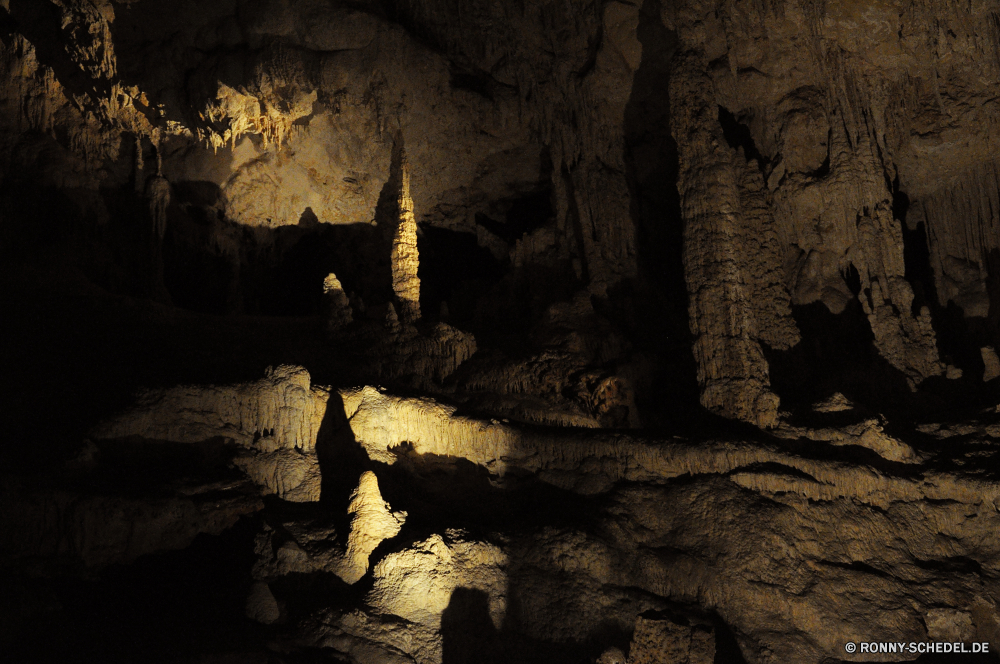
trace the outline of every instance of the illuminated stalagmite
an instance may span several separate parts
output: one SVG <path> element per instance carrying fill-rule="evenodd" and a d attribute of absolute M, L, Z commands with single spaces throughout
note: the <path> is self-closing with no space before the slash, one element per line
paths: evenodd
<path fill-rule="evenodd" d="M 412 323 L 420 318 L 420 280 L 418 276 L 419 258 L 417 244 L 417 228 L 413 208 L 413 200 L 410 194 L 410 173 L 409 164 L 404 154 L 401 165 L 398 202 L 398 225 L 393 236 L 391 260 L 393 290 L 399 305 L 399 318 L 402 323 Z"/>
<path fill-rule="evenodd" d="M 348 511 L 352 516 L 351 530 L 348 540 L 344 569 L 338 574 L 348 583 L 353 584 L 362 578 L 369 569 L 369 557 L 382 541 L 397 536 L 406 518 L 406 512 L 392 512 L 380 493 L 376 476 L 373 472 L 368 471 L 361 475 L 358 486 L 352 494 Z"/>

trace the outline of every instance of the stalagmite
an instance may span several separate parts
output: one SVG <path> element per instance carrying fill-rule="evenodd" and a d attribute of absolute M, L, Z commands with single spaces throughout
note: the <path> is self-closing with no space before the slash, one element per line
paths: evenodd
<path fill-rule="evenodd" d="M 407 516 L 405 512 L 392 512 L 388 504 L 383 499 L 379 490 L 377 477 L 370 470 L 361 475 L 358 486 L 352 494 L 348 512 L 353 516 L 344 568 L 338 573 L 345 582 L 352 584 L 356 582 L 368 571 L 369 557 L 381 542 L 398 534 Z"/>
<path fill-rule="evenodd" d="M 353 323 L 353 315 L 350 301 L 339 280 L 334 273 L 330 273 L 324 280 L 323 285 L 326 332 L 331 333 L 342 329 Z"/>
<path fill-rule="evenodd" d="M 368 572 L 370 556 L 382 542 L 398 535 L 408 515 L 402 511 L 392 511 L 381 495 L 375 474 L 367 470 L 361 475 L 358 485 L 352 493 L 347 511 L 352 518 L 346 546 L 335 530 L 325 519 L 304 524 L 292 524 L 282 536 L 266 526 L 259 536 L 261 540 L 260 549 L 270 551 L 270 555 L 265 556 L 255 571 L 256 578 L 261 581 L 291 573 L 307 573 L 320 570 L 336 575 L 349 584 L 355 584 Z"/>
<path fill-rule="evenodd" d="M 409 164 L 404 154 L 402 159 L 400 178 L 400 190 L 398 200 L 398 224 L 393 238 L 391 259 L 392 273 L 392 285 L 399 307 L 399 320 L 405 324 L 411 324 L 420 318 L 420 280 L 418 276 L 419 258 L 417 244 L 417 228 L 413 208 L 413 202 L 410 192 L 410 179 Z"/>
<path fill-rule="evenodd" d="M 906 375 L 912 390 L 926 378 L 944 374 L 947 366 L 940 361 L 929 309 L 924 305 L 916 316 L 911 313 L 914 296 L 912 288 L 904 277 L 905 269 L 901 224 L 894 219 L 887 199 L 873 205 L 870 213 L 857 214 L 855 223 L 858 239 L 852 253 L 860 274 L 862 288 L 858 296 L 874 336 L 874 343 L 880 354 Z"/>
<path fill-rule="evenodd" d="M 245 611 L 246 616 L 252 620 L 264 624 L 273 624 L 279 619 L 281 614 L 279 606 L 272 592 L 267 584 L 259 581 L 253 584 L 246 600 Z"/>

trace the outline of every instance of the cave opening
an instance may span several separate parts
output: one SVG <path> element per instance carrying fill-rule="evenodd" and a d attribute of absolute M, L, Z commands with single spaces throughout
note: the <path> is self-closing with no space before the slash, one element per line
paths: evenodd
<path fill-rule="evenodd" d="M 995 342 L 997 336 L 989 334 L 987 321 L 979 317 L 971 317 L 951 300 L 942 306 L 939 299 L 935 275 L 931 262 L 931 244 L 928 237 L 928 224 L 925 211 L 918 207 L 916 221 L 909 213 L 914 204 L 899 187 L 898 174 L 893 183 L 893 215 L 901 223 L 905 272 L 905 277 L 912 287 L 914 294 L 911 312 L 916 317 L 924 306 L 931 312 L 931 320 L 941 358 L 946 364 L 955 366 L 971 377 L 982 375 L 985 367 L 979 348 Z M 983 390 L 975 390 L 973 381 L 960 381 L 964 384 L 958 391 L 970 396 Z"/>
<path fill-rule="evenodd" d="M 713 664 L 747 664 L 735 635 L 730 626 L 720 619 L 715 619 L 714 624 L 716 633 L 715 646 L 715 655 L 713 660 Z"/>
<path fill-rule="evenodd" d="M 900 223 L 902 232 L 905 276 L 914 292 L 911 314 L 918 315 L 923 306 L 933 307 L 937 302 L 937 296 L 930 256 L 930 246 L 926 232 L 926 223 L 922 218 L 915 223 L 906 219 L 911 203 L 908 195 L 899 188 L 899 178 L 898 173 L 892 184 L 892 210 L 894 218 Z"/>
<path fill-rule="evenodd" d="M 495 82 L 487 73 L 453 65 L 450 72 L 450 86 L 455 89 L 465 90 L 475 94 L 479 95 L 485 99 L 492 101 L 493 97 L 492 89 Z"/>
<path fill-rule="evenodd" d="M 526 235 L 552 222 L 555 216 L 552 201 L 551 187 L 543 187 L 511 200 L 497 202 L 496 207 L 507 207 L 503 214 L 504 222 L 498 222 L 485 213 L 481 212 L 475 214 L 475 223 L 501 238 L 511 246 Z"/>
<path fill-rule="evenodd" d="M 750 127 L 742 122 L 728 109 L 720 105 L 718 109 L 718 121 L 722 129 L 723 135 L 729 146 L 735 150 L 742 148 L 746 161 L 756 160 L 759 167 L 763 170 L 768 162 L 759 151 L 754 141 Z"/>
<path fill-rule="evenodd" d="M 190 193 L 192 182 L 175 186 L 177 202 L 171 209 L 171 219 L 164 242 L 164 280 L 174 305 L 196 312 L 221 315 L 242 314 L 284 317 L 318 316 L 322 309 L 322 283 L 327 274 L 335 273 L 349 293 L 356 294 L 369 303 L 388 301 L 390 297 L 388 248 L 378 227 L 365 223 L 343 224 L 321 223 L 310 207 L 305 209 L 296 225 L 273 228 L 241 226 L 224 218 L 220 210 L 205 203 L 203 198 Z"/>
<path fill-rule="evenodd" d="M 875 348 L 871 327 L 858 298 L 850 299 L 842 312 L 834 315 L 823 302 L 792 306 L 792 313 L 801 334 L 801 341 L 789 350 L 781 351 L 764 349 L 770 365 L 771 385 L 782 400 L 782 405 L 797 414 L 808 411 L 811 405 L 838 392 L 852 401 L 882 412 L 896 412 L 907 407 L 911 393 L 904 375 L 881 357 Z M 852 265 L 844 276 L 849 288 L 855 293 L 860 291 L 860 278 Z"/>
<path fill-rule="evenodd" d="M 475 234 L 423 225 L 418 243 L 420 254 L 418 274 L 421 281 L 421 308 L 425 318 L 432 320 L 443 319 L 461 328 L 474 330 L 476 309 L 481 299 L 491 291 L 505 274 L 503 266 L 488 249 L 480 246 Z"/>

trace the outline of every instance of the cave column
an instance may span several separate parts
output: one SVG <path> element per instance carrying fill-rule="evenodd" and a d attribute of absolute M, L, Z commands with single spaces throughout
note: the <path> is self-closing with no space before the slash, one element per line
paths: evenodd
<path fill-rule="evenodd" d="M 703 407 L 724 416 L 767 427 L 777 424 L 779 399 L 770 389 L 768 364 L 760 344 L 762 340 L 779 347 L 789 347 L 798 341 L 798 332 L 790 315 L 787 292 L 773 276 L 780 264 L 772 220 L 757 200 L 763 185 L 759 176 L 747 177 L 744 157 L 726 144 L 718 118 L 718 107 L 704 54 L 694 49 L 676 56 L 671 78 L 671 130 L 679 148 L 679 188 L 685 232 L 683 258 L 689 298 L 689 313 Z"/>

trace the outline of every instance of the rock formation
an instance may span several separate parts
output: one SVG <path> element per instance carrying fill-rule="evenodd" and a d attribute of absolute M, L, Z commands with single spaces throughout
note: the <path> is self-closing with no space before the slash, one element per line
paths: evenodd
<path fill-rule="evenodd" d="M 678 183 L 685 222 L 684 241 L 684 265 L 690 297 L 690 316 L 703 405 L 724 415 L 769 427 L 776 423 L 779 400 L 770 390 L 769 371 L 759 342 L 765 341 L 783 350 L 795 344 L 799 337 L 780 280 L 767 273 L 777 269 L 778 255 L 773 226 L 766 209 L 759 202 L 762 187 L 759 178 L 736 152 L 726 146 L 714 112 L 716 107 L 703 53 L 678 54 L 673 75 L 672 130 L 679 143 L 680 175 Z"/>
<path fill-rule="evenodd" d="M 5 320 L 0 400 L 9 410 L 0 461 L 0 650 L 9 661 L 250 662 L 263 664 L 678 663 L 786 664 L 917 660 L 921 652 L 849 653 L 847 643 L 1000 642 L 997 452 L 1000 438 L 1000 180 L 996 147 L 1000 129 L 1000 8 L 994 0 L 847 3 L 745 0 L 538 0 L 297 0 L 0 0 L 0 286 Z"/>
<path fill-rule="evenodd" d="M 392 513 L 379 492 L 377 478 L 370 470 L 361 475 L 358 486 L 352 495 L 347 512 L 353 516 L 346 555 L 348 569 L 340 575 L 347 583 L 354 583 L 368 572 L 370 555 L 383 540 L 391 538 L 398 534 L 406 516 L 405 512 Z"/>
<path fill-rule="evenodd" d="M 323 286 L 326 313 L 326 332 L 333 333 L 341 330 L 353 322 L 353 313 L 349 299 L 336 275 L 331 273 L 324 279 Z"/>
<path fill-rule="evenodd" d="M 996 415 L 960 434 L 966 442 L 943 454 L 963 456 L 962 474 L 941 467 L 942 457 L 886 436 L 875 421 L 831 430 L 780 430 L 781 438 L 762 441 L 719 440 L 708 444 L 584 433 L 548 436 L 509 424 L 477 421 L 429 400 L 398 398 L 367 388 L 339 393 L 348 427 L 373 463 L 410 466 L 413 459 L 466 460 L 490 473 L 508 491 L 518 492 L 516 478 L 528 474 L 562 490 L 596 498 L 597 523 L 584 529 L 544 526 L 527 539 L 472 542 L 458 533 L 406 545 L 374 566 L 375 585 L 368 597 L 369 613 L 317 613 L 293 641 L 352 653 L 361 642 L 418 662 L 440 661 L 442 626 L 459 587 L 482 592 L 497 634 L 516 625 L 527 634 L 585 634 L 609 617 L 598 608 L 617 601 L 637 612 L 667 607 L 651 598 L 658 596 L 710 606 L 734 629 L 748 662 L 815 661 L 838 655 L 849 638 L 870 639 L 892 628 L 906 641 L 926 638 L 936 627 L 942 604 L 981 641 L 998 629 L 985 579 L 975 571 L 999 555 L 981 534 L 993 526 L 988 513 L 1000 487 L 979 474 L 975 449 L 997 438 Z M 263 547 L 266 579 L 326 568 L 351 583 L 360 577 L 376 544 L 399 533 L 402 517 L 387 510 L 373 474 L 365 473 L 351 501 L 352 522 L 345 553 L 337 553 L 336 536 L 329 529 L 286 522 L 282 530 L 300 534 L 285 544 Z M 672 648 L 692 662 L 711 661 L 712 629 L 639 619 L 628 661 L 659 661 Z M 596 602 L 593 613 L 556 610 L 553 602 Z M 616 593 L 630 584 L 651 596 L 616 599 Z M 572 574 L 549 590 L 537 575 Z M 404 621 L 406 632 L 390 629 L 385 616 Z M 897 539 L 902 547 L 887 558 L 886 542 Z M 504 617 L 515 596 L 520 617 Z M 710 525 L 722 509 L 726 525 Z M 156 438 L 163 434 L 154 427 L 140 435 Z M 829 588 L 833 592 L 802 592 L 805 587 Z M 942 429 L 924 429 L 937 437 L 950 435 Z M 833 535 L 846 527 L 853 529 L 849 538 Z M 890 565 L 901 576 L 879 574 Z M 891 610 L 901 601 L 915 610 Z M 548 627 L 524 622 L 533 615 Z M 657 506 L 675 505 L 668 515 Z M 748 555 L 753 564 L 736 562 Z"/>
<path fill-rule="evenodd" d="M 638 620 L 630 649 L 629 664 L 657 664 L 671 662 L 682 662 L 688 664 L 698 664 L 714 662 L 715 651 L 714 636 L 710 627 L 707 629 L 676 624 L 669 620 L 644 618 L 640 616 Z"/>
<path fill-rule="evenodd" d="M 399 305 L 399 313 L 401 321 L 406 324 L 411 324 L 420 318 L 420 280 L 418 276 L 419 258 L 417 246 L 417 227 L 413 210 L 413 200 L 410 194 L 410 166 L 404 154 L 400 169 L 400 190 L 398 198 L 398 224 L 393 233 L 391 259 L 393 292 Z"/>
<path fill-rule="evenodd" d="M 993 347 L 988 346 L 981 349 L 981 354 L 985 367 L 983 377 L 983 381 L 991 381 L 1000 376 L 1000 359 Z"/>

